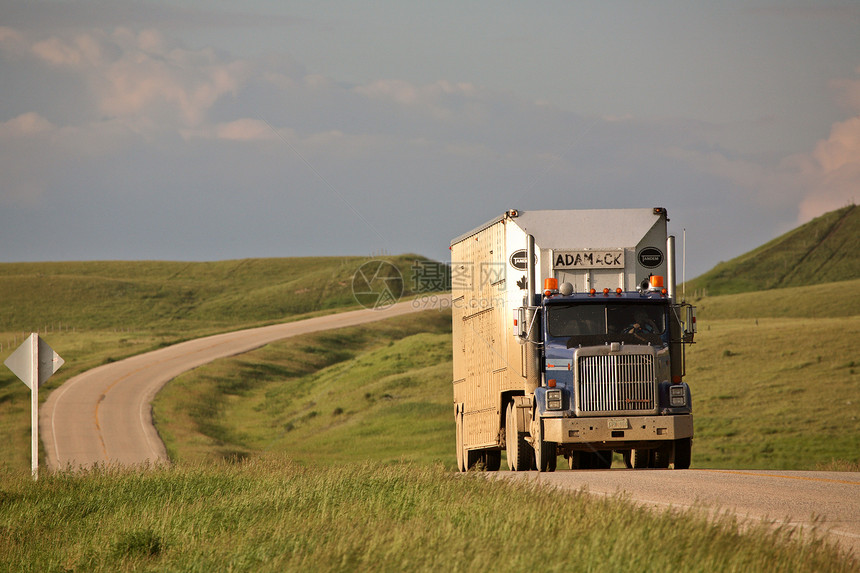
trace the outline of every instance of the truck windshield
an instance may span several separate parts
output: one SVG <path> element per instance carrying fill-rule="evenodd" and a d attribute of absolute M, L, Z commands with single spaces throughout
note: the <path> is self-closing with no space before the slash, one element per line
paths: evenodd
<path fill-rule="evenodd" d="M 588 345 L 612 341 L 643 344 L 660 344 L 666 328 L 666 318 L 664 305 L 644 304 L 572 304 L 547 305 L 547 322 L 548 332 L 551 337 L 569 338 L 567 347 L 583 344 Z"/>

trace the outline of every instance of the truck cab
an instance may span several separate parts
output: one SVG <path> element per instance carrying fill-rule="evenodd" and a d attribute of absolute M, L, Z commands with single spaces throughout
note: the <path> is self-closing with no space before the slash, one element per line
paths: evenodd
<path fill-rule="evenodd" d="M 682 380 L 684 372 L 683 343 L 692 341 L 693 312 L 690 306 L 671 304 L 666 289 L 647 287 L 634 292 L 608 291 L 573 294 L 569 284 L 557 289 L 554 280 L 549 279 L 533 318 L 540 333 L 539 352 L 540 384 L 535 390 L 527 443 L 534 448 L 538 437 L 544 441 L 536 447 L 546 450 L 544 467 L 536 460 L 536 469 L 550 470 L 556 455 L 563 455 L 572 469 L 602 469 L 611 466 L 612 451 L 621 452 L 628 467 L 667 468 L 673 462 L 677 469 L 689 467 L 692 430 L 692 406 L 689 388 Z M 673 346 L 680 356 L 673 361 Z M 528 345 L 527 331 L 520 334 Z"/>

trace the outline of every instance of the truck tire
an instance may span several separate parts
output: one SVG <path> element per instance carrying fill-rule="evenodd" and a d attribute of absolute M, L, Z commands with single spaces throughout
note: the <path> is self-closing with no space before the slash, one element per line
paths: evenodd
<path fill-rule="evenodd" d="M 691 462 L 691 454 L 692 438 L 683 438 L 675 440 L 674 445 L 674 469 L 678 470 L 683 469 L 689 469 Z"/>
<path fill-rule="evenodd" d="M 465 457 L 465 453 L 463 437 L 463 427 L 462 414 L 458 412 L 455 414 L 456 442 L 456 455 L 458 471 L 462 472 L 466 472 Z"/>
<path fill-rule="evenodd" d="M 533 457 L 533 452 L 531 447 L 525 440 L 516 427 L 515 407 L 512 401 L 508 406 L 506 412 L 506 451 L 509 469 L 512 471 L 528 471 L 531 467 Z"/>
<path fill-rule="evenodd" d="M 673 446 L 672 441 L 663 445 L 654 450 L 653 457 L 653 467 L 659 469 L 665 469 L 669 468 L 673 451 Z"/>
<path fill-rule="evenodd" d="M 466 467 L 466 471 L 474 470 L 478 464 L 483 458 L 480 450 L 468 450 L 467 448 L 464 452 L 464 458 Z"/>
<path fill-rule="evenodd" d="M 456 425 L 457 435 L 456 439 L 457 443 L 457 460 L 459 472 L 465 472 L 475 467 L 479 461 L 483 461 L 483 452 L 479 450 L 472 450 L 466 449 L 464 442 L 464 414 L 461 412 L 456 415 Z"/>
<path fill-rule="evenodd" d="M 548 442 L 543 440 L 543 420 L 538 420 L 532 425 L 536 430 L 536 434 L 534 438 L 533 446 L 535 454 L 535 461 L 536 467 L 539 472 L 551 472 L 555 471 L 557 462 L 557 444 L 554 442 Z"/>

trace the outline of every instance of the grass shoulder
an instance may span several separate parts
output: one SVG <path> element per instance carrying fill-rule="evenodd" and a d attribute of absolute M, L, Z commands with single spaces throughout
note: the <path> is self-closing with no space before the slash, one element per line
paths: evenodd
<path fill-rule="evenodd" d="M 504 571 L 542 570 L 629 571 L 855 571 L 858 563 L 815 534 L 799 536 L 786 527 L 759 526 L 743 527 L 728 516 L 713 522 L 704 511 L 682 510 L 655 513 L 619 498 L 594 497 L 581 492 L 561 496 L 549 487 L 485 479 L 475 474 L 459 475 L 438 466 L 379 463 L 306 467 L 278 456 L 267 456 L 243 463 L 116 471 L 102 468 L 82 474 L 58 473 L 33 482 L 24 471 L 0 475 L 0 539 L 5 567 L 18 571 L 79 570 L 285 571 L 290 570 L 459 571 L 489 569 Z"/>

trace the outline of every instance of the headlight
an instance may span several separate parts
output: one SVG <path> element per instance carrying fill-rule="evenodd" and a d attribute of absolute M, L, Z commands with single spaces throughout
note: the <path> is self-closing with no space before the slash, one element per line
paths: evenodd
<path fill-rule="evenodd" d="M 682 407 L 686 406 L 686 390 L 685 386 L 670 386 L 670 405 L 673 407 Z"/>
<path fill-rule="evenodd" d="M 548 410 L 562 410 L 562 391 L 557 389 L 555 390 L 549 390 L 546 392 L 547 406 Z"/>

